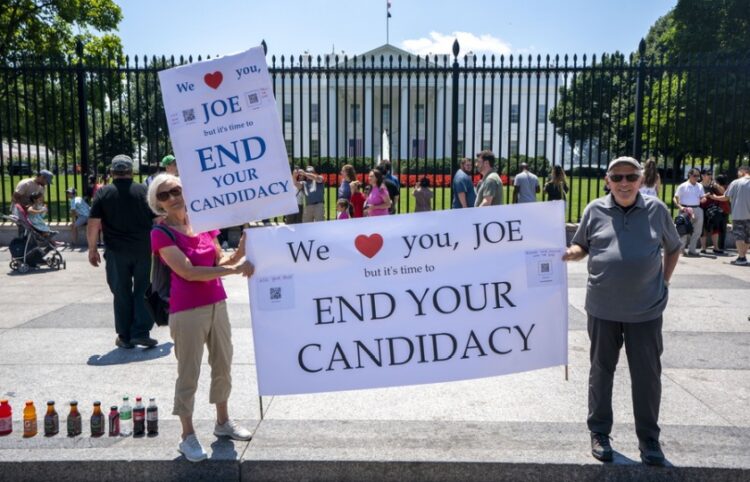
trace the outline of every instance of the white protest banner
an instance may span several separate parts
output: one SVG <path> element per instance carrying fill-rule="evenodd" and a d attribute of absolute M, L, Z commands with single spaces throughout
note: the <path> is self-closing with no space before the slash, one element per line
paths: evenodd
<path fill-rule="evenodd" d="M 263 49 L 258 47 L 242 53 L 177 67 L 159 72 L 160 85 L 171 139 L 180 175 L 189 216 L 194 229 L 198 232 L 237 225 L 250 221 L 298 212 L 297 203 L 279 118 Z"/>
<path fill-rule="evenodd" d="M 345 220 L 246 230 L 248 259 L 255 264 L 256 274 L 248 280 L 259 391 L 260 395 L 277 395 L 417 384 L 486 377 L 567 364 L 567 270 L 561 259 L 565 249 L 564 202 L 558 201 Z"/>

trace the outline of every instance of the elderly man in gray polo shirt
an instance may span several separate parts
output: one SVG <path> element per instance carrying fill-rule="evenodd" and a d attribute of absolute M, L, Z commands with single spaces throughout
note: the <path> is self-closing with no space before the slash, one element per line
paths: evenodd
<path fill-rule="evenodd" d="M 566 261 L 580 260 L 588 255 L 588 281 L 585 307 L 588 315 L 588 331 L 590 339 L 589 410 L 587 422 L 591 435 L 592 455 L 602 461 L 612 461 L 613 453 L 609 438 L 613 422 L 612 405 L 613 380 L 620 350 L 624 341 L 631 377 L 634 416 L 642 462 L 652 465 L 664 465 L 665 459 L 660 446 L 658 421 L 661 393 L 662 314 L 667 304 L 669 280 L 681 253 L 681 242 L 668 210 L 658 198 L 640 195 L 639 190 L 642 179 L 642 168 L 638 161 L 629 157 L 619 157 L 609 164 L 606 180 L 611 193 L 591 202 L 586 208 L 572 243 L 562 258 Z"/>

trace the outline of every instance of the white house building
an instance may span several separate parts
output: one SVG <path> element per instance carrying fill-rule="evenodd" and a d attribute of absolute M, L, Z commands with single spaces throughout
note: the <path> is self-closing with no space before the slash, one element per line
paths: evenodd
<path fill-rule="evenodd" d="M 394 46 L 387 44 L 345 61 L 329 57 L 328 68 L 317 69 L 317 59 L 303 58 L 302 67 L 295 65 L 291 72 L 286 68 L 283 76 L 277 72 L 274 78 L 277 102 L 289 153 L 295 157 L 388 158 L 394 160 L 451 158 L 452 85 L 451 56 L 445 64 L 441 55 L 436 66 L 433 56 L 428 62 Z M 490 149 L 504 159 L 516 154 L 560 160 L 562 140 L 549 121 L 549 112 L 554 106 L 556 89 L 562 85 L 562 77 L 551 72 L 514 68 L 492 73 L 482 71 L 480 58 L 465 70 L 462 58 L 458 97 L 458 155 L 472 158 L 481 149 Z M 384 132 L 388 136 L 389 152 L 383 152 Z"/>

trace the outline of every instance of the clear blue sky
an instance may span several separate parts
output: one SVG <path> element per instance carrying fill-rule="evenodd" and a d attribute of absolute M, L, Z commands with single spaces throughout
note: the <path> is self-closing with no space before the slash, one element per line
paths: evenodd
<path fill-rule="evenodd" d="M 119 31 L 126 53 L 132 55 L 227 54 L 244 50 L 265 39 L 269 47 L 269 55 L 299 55 L 306 51 L 316 54 L 344 51 L 350 55 L 363 53 L 386 42 L 385 10 L 387 0 L 219 0 L 118 0 L 124 15 Z M 627 52 L 633 51 L 655 20 L 666 13 L 676 4 L 675 0 L 455 0 L 391 0 L 390 44 L 418 53 L 447 53 L 453 37 L 458 33 L 463 51 L 523 54 Z"/>

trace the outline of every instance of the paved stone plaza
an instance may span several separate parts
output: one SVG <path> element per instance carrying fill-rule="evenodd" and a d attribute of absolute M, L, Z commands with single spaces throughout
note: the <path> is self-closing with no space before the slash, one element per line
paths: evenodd
<path fill-rule="evenodd" d="M 212 408 L 208 404 L 209 369 L 206 358 L 196 403 L 197 434 L 209 452 L 210 461 L 195 465 L 184 460 L 176 450 L 180 424 L 171 413 L 176 364 L 167 327 L 151 332 L 160 342 L 156 349 L 115 349 L 111 300 L 103 268 L 90 268 L 84 251 L 65 251 L 66 271 L 39 270 L 22 276 L 7 270 L 9 251 L 1 248 L 0 265 L 5 272 L 0 293 L 0 396 L 10 398 L 14 411 L 14 433 L 0 439 L 0 480 L 34 480 L 53 477 L 57 480 L 159 479 L 208 480 L 320 479 L 460 480 L 475 479 L 633 479 L 750 480 L 750 269 L 728 265 L 732 257 L 680 259 L 673 281 L 671 297 L 664 324 L 662 443 L 672 468 L 658 469 L 641 466 L 633 426 L 628 373 L 623 352 L 615 382 L 613 446 L 618 453 L 615 463 L 604 466 L 589 455 L 589 440 L 585 422 L 587 407 L 588 344 L 583 308 L 585 292 L 585 261 L 569 264 L 569 381 L 565 381 L 563 367 L 474 381 L 349 392 L 263 398 L 264 420 L 260 420 L 246 284 L 239 276 L 226 279 L 235 350 L 230 412 L 256 433 L 249 444 L 218 440 L 212 435 Z M 87 435 L 92 402 L 101 399 L 103 407 L 119 403 L 124 394 L 156 397 L 160 410 L 160 434 L 154 438 L 92 438 Z M 84 415 L 84 435 L 73 439 L 63 436 L 22 439 L 21 412 L 26 399 L 34 399 L 40 419 L 47 399 L 55 399 L 63 423 L 69 399 L 78 399 Z"/>

